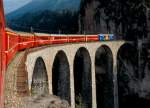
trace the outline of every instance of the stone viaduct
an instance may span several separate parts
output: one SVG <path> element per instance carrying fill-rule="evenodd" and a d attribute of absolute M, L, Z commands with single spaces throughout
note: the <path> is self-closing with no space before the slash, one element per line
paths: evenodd
<path fill-rule="evenodd" d="M 53 94 L 58 96 L 66 100 L 71 104 L 71 108 L 75 108 L 76 105 L 82 105 L 86 108 L 94 108 L 102 106 L 105 106 L 105 108 L 114 108 L 118 108 L 118 95 L 117 72 L 117 59 L 119 51 L 123 46 L 128 46 L 129 42 L 121 41 L 104 41 L 102 42 L 78 43 L 74 44 L 54 45 L 49 46 L 28 52 L 22 62 L 24 62 L 24 66 L 18 71 L 17 84 L 18 94 L 22 95 L 27 93 L 28 95 L 45 94 Z"/>

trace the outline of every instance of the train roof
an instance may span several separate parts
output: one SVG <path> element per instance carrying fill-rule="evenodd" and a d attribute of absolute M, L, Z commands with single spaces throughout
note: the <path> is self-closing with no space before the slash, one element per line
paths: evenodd
<path fill-rule="evenodd" d="M 34 34 L 32 33 L 27 32 L 15 31 L 16 33 L 22 36 L 34 36 Z"/>
<path fill-rule="evenodd" d="M 13 30 L 7 27 L 6 28 L 5 30 L 11 32 L 15 32 Z"/>
<path fill-rule="evenodd" d="M 37 36 L 51 36 L 51 34 L 45 33 L 34 33 L 36 37 Z"/>

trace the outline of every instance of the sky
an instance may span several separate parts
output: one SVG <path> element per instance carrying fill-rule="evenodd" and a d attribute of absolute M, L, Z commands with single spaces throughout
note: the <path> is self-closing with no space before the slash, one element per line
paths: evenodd
<path fill-rule="evenodd" d="M 5 15 L 6 14 L 7 14 L 23 6 L 33 0 L 3 0 L 4 4 Z"/>

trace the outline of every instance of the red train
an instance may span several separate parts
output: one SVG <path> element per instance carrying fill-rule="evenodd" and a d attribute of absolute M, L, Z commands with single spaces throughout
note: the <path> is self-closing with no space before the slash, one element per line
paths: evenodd
<path fill-rule="evenodd" d="M 4 77 L 5 79 L 5 74 L 7 66 L 17 52 L 25 49 L 28 48 L 36 47 L 44 45 L 53 44 L 57 44 L 72 43 L 85 42 L 100 41 L 109 40 L 113 40 L 113 35 L 102 35 L 104 34 L 96 35 L 56 35 L 52 34 L 34 33 L 16 32 L 9 29 L 5 29 L 5 22 L 3 6 L 3 0 L 0 0 L 0 108 L 4 108 L 4 86 L 5 82 Z"/>
<path fill-rule="evenodd" d="M 18 51 L 23 50 L 27 48 L 37 47 L 39 46 L 51 44 L 56 44 L 73 43 L 85 42 L 102 41 L 107 41 L 115 39 L 113 38 L 115 37 L 111 34 L 107 34 L 91 35 L 67 35 L 53 34 L 37 33 L 33 33 L 19 32 L 15 32 L 9 29 L 6 29 L 6 34 L 8 38 L 7 42 L 8 42 L 6 54 L 7 54 L 7 64 L 8 64 L 16 53 Z"/>

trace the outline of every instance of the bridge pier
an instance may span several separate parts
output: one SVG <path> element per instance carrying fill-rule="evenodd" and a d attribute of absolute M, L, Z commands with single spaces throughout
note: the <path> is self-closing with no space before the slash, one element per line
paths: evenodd
<path fill-rule="evenodd" d="M 96 93 L 96 80 L 95 67 L 95 62 L 92 62 L 92 74 L 91 72 L 92 78 L 92 108 L 97 108 L 97 103 L 96 96 L 97 98 Z M 91 51 L 91 60 L 94 61 L 95 61 L 95 53 L 92 53 Z"/>
<path fill-rule="evenodd" d="M 113 76 L 114 90 L 114 108 L 119 108 L 118 104 L 119 106 L 118 101 L 118 87 L 117 74 L 117 53 L 114 53 L 113 60 L 114 60 L 113 63 Z"/>
<path fill-rule="evenodd" d="M 73 66 L 74 65 L 70 65 L 70 84 L 71 98 L 71 108 L 75 108 L 75 96 L 74 83 L 74 75 Z M 69 60 L 71 61 L 71 64 L 73 64 L 74 60 L 73 62 L 73 59 Z"/>

